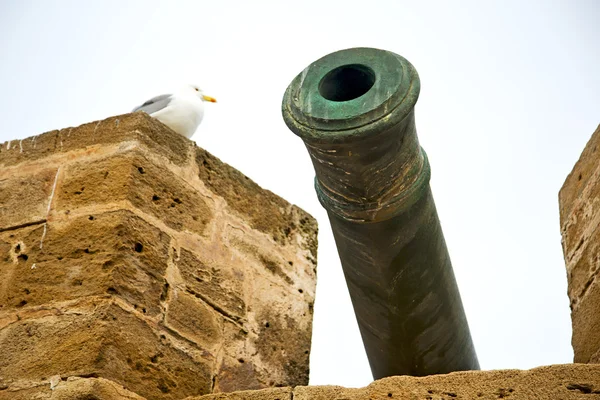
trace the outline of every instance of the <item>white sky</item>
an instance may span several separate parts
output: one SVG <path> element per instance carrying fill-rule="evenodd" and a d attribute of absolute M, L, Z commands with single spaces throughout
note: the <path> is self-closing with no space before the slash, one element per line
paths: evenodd
<path fill-rule="evenodd" d="M 297 73 L 311 62 L 331 52 L 348 47 L 367 46 L 390 50 L 406 57 L 419 71 L 422 88 L 416 111 L 418 134 L 432 165 L 432 188 L 482 369 L 525 368 L 572 361 L 570 319 L 558 219 L 558 191 L 600 120 L 600 4 L 596 0 L 566 1 L 307 1 L 58 1 L 0 0 L 0 143 L 128 112 L 151 96 L 163 93 L 178 83 L 198 83 L 220 102 L 207 105 L 206 117 L 194 139 L 201 146 L 264 186 L 311 213 L 320 223 L 318 281 L 311 361 L 311 384 L 335 384 L 353 387 L 367 385 L 371 377 L 326 215 L 314 194 L 312 165 L 301 140 L 288 131 L 281 118 L 280 105 L 284 90 Z"/>

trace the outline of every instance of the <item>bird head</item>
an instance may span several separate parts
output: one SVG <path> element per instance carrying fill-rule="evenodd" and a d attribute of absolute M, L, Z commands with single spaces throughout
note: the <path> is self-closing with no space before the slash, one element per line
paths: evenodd
<path fill-rule="evenodd" d="M 215 98 L 205 95 L 201 89 L 198 86 L 194 85 L 190 85 L 191 88 L 195 93 L 202 101 L 213 102 L 213 103 L 217 102 Z"/>

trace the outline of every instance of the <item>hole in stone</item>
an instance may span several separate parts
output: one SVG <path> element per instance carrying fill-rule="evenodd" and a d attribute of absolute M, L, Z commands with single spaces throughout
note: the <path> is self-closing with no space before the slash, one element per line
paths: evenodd
<path fill-rule="evenodd" d="M 88 219 L 91 220 L 89 221 L 94 220 L 94 216 L 89 216 Z"/>
<path fill-rule="evenodd" d="M 355 99 L 367 93 L 375 83 L 375 74 L 373 70 L 367 66 L 358 64 L 349 64 L 334 69 L 325 75 L 319 84 L 319 92 L 325 99 L 336 102 L 341 102 Z"/>
<path fill-rule="evenodd" d="M 388 393 L 387 395 L 388 397 L 392 397 L 392 393 Z"/>
<path fill-rule="evenodd" d="M 18 243 L 15 247 L 15 253 L 19 253 L 21 250 L 21 245 L 19 244 Z"/>
<path fill-rule="evenodd" d="M 246 361 L 242 358 L 240 358 L 237 360 L 241 363 L 244 363 Z"/>
<path fill-rule="evenodd" d="M 266 328 L 269 328 L 270 327 L 270 323 L 268 322 L 266 322 L 265 325 Z"/>
<path fill-rule="evenodd" d="M 30 294 L 30 290 L 28 288 L 24 288 L 23 291 L 25 294 Z"/>
<path fill-rule="evenodd" d="M 137 242 L 136 244 L 135 242 L 134 250 L 139 253 L 143 251 L 143 245 L 141 243 Z"/>
<path fill-rule="evenodd" d="M 142 308 L 142 312 L 145 313 L 147 312 L 146 308 Z"/>
<path fill-rule="evenodd" d="M 145 172 L 145 171 L 143 167 L 138 167 L 138 170 L 140 174 L 144 174 Z"/>
<path fill-rule="evenodd" d="M 110 287 L 105 291 L 109 294 L 118 294 L 118 292 L 115 288 L 111 287 Z"/>
<path fill-rule="evenodd" d="M 21 254 L 17 256 L 18 259 L 22 259 L 22 260 L 26 261 L 28 260 L 28 256 L 25 254 Z"/>
<path fill-rule="evenodd" d="M 170 204 L 170 207 L 173 208 L 177 205 L 173 202 L 173 203 Z"/>
<path fill-rule="evenodd" d="M 292 261 L 288 261 L 288 264 L 291 266 L 293 266 L 293 262 Z"/>
<path fill-rule="evenodd" d="M 306 350 L 305 349 L 304 354 L 309 354 L 309 352 L 310 351 Z"/>
<path fill-rule="evenodd" d="M 173 201 L 178 204 L 182 204 L 182 201 L 178 198 L 174 198 Z"/>
<path fill-rule="evenodd" d="M 17 304 L 17 307 L 22 307 L 26 305 L 27 303 L 27 301 L 25 300 L 23 300 Z"/>
<path fill-rule="evenodd" d="M 90 253 L 89 248 L 86 248 L 84 251 L 84 253 L 89 254 Z"/>
<path fill-rule="evenodd" d="M 158 195 L 153 195 L 152 199 L 153 201 L 157 201 L 161 199 L 160 198 Z"/>
<path fill-rule="evenodd" d="M 170 392 L 170 390 L 166 384 L 166 383 L 161 380 L 158 384 L 157 386 L 160 391 L 165 394 Z"/>
<path fill-rule="evenodd" d="M 582 174 L 579 174 L 578 179 L 580 182 L 582 179 Z"/>
<path fill-rule="evenodd" d="M 299 294 L 300 293 L 303 293 L 303 289 L 298 289 Z"/>

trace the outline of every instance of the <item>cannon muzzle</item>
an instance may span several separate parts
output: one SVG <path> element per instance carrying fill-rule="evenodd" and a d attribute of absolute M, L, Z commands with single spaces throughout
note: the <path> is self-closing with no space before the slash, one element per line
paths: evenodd
<path fill-rule="evenodd" d="M 332 53 L 312 63 L 293 80 L 285 92 L 282 107 L 283 117 L 288 127 L 304 141 L 316 173 L 315 186 L 318 198 L 328 213 L 352 302 L 374 379 L 395 375 L 426 375 L 480 369 L 429 184 L 430 166 L 416 135 L 414 108 L 419 95 L 420 83 L 416 70 L 405 58 L 391 52 L 369 48 L 353 48 Z"/>

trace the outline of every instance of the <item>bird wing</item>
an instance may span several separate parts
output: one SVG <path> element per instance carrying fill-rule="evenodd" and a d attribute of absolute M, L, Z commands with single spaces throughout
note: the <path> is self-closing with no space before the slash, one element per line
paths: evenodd
<path fill-rule="evenodd" d="M 164 94 L 152 98 L 148 100 L 141 105 L 132 110 L 132 112 L 141 111 L 145 111 L 148 115 L 154 113 L 165 108 L 169 105 L 173 98 L 172 94 Z"/>

